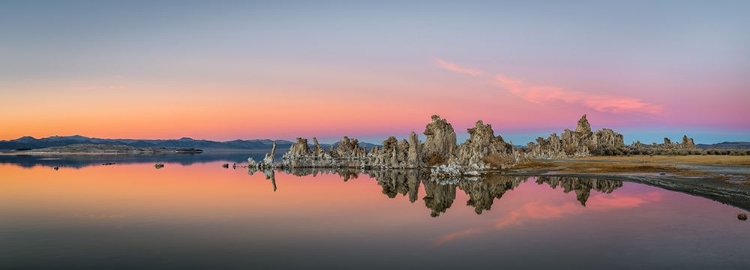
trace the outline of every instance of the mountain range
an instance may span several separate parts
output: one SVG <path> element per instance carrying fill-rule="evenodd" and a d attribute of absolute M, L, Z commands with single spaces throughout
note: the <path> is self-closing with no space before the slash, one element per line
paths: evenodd
<path fill-rule="evenodd" d="M 202 140 L 198 140 L 186 137 L 178 139 L 155 140 L 137 139 L 110 139 L 92 138 L 79 135 L 72 136 L 54 136 L 38 139 L 30 136 L 26 136 L 13 140 L 8 140 L 0 141 L 0 150 L 25 150 L 64 146 L 79 144 L 123 145 L 141 148 L 195 148 L 205 150 L 270 150 L 274 141 L 269 139 L 245 140 L 220 141 Z M 275 140 L 278 150 L 285 151 L 289 149 L 293 142 L 286 140 Z M 360 142 L 360 145 L 369 149 L 377 145 L 369 143 Z M 331 144 L 320 144 L 325 149 L 331 148 Z M 336 147 L 338 143 L 332 145 Z"/>
<path fill-rule="evenodd" d="M 10 150 L 25 149 L 34 149 L 81 144 L 125 145 L 142 148 L 158 147 L 173 148 L 195 148 L 207 150 L 216 149 L 266 150 L 271 148 L 274 141 L 269 139 L 257 140 L 236 140 L 223 142 L 206 140 L 197 140 L 185 137 L 178 139 L 155 140 L 135 139 L 109 139 L 91 138 L 78 135 L 72 136 L 54 136 L 38 139 L 33 137 L 27 136 L 12 140 L 0 141 L 0 149 Z M 294 143 L 284 140 L 276 140 L 278 149 L 285 149 L 290 147 Z"/>
<path fill-rule="evenodd" d="M 700 149 L 750 149 L 750 142 L 721 142 L 723 143 L 709 144 L 697 144 L 696 147 Z"/>

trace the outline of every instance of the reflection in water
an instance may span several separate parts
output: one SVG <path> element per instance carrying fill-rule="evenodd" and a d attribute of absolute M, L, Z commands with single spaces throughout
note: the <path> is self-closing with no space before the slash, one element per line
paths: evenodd
<path fill-rule="evenodd" d="M 275 171 L 272 169 L 267 169 L 263 170 L 263 172 L 264 175 L 266 180 L 271 180 L 274 192 L 277 191 L 277 186 L 275 176 Z M 256 171 L 257 173 L 257 169 L 253 168 L 249 168 L 248 173 L 248 175 L 252 176 Z"/>
<path fill-rule="evenodd" d="M 229 162 L 241 164 L 246 162 L 248 157 L 256 159 L 262 159 L 266 152 L 248 151 L 224 152 L 219 151 L 215 152 L 208 151 L 200 154 L 123 154 L 111 155 L 113 154 L 94 155 L 0 155 L 0 164 L 12 164 L 27 168 L 31 168 L 37 166 L 42 166 L 54 168 L 82 168 L 111 163 L 119 165 L 128 164 L 153 163 L 173 163 L 185 166 L 195 164 L 214 162 Z M 276 152 L 277 158 L 284 154 L 284 152 Z"/>
<path fill-rule="evenodd" d="M 201 269 L 220 264 L 222 268 L 243 269 L 374 269 L 401 268 L 459 269 L 469 262 L 479 268 L 546 269 L 557 267 L 560 261 L 576 261 L 579 269 L 617 268 L 624 269 L 662 268 L 697 269 L 749 269 L 745 248 L 750 240 L 745 222 L 737 221 L 737 208 L 699 198 L 639 184 L 584 178 L 489 175 L 479 181 L 431 182 L 426 171 L 411 170 L 389 171 L 294 171 L 298 177 L 279 171 L 256 171 L 249 177 L 247 168 L 223 169 L 220 162 L 182 166 L 171 163 L 158 171 L 150 162 L 136 165 L 90 166 L 77 170 L 61 167 L 59 171 L 46 167 L 27 168 L 0 164 L 0 269 L 102 268 L 141 269 L 160 268 Z"/>
<path fill-rule="evenodd" d="M 605 180 L 588 178 L 570 177 L 557 177 L 551 176 L 549 177 L 538 177 L 536 183 L 541 184 L 545 183 L 554 189 L 561 185 L 565 194 L 571 191 L 575 191 L 577 199 L 584 208 L 592 190 L 602 193 L 611 193 L 616 189 L 622 187 L 622 181 Z"/>
<path fill-rule="evenodd" d="M 379 185 L 382 187 L 382 193 L 391 198 L 395 198 L 397 194 L 408 195 L 410 203 L 414 203 L 418 198 L 418 192 L 420 184 L 420 179 L 426 179 L 426 171 L 412 170 L 379 170 L 370 172 L 369 175 L 377 180 Z"/>
<path fill-rule="evenodd" d="M 449 181 L 441 182 L 431 181 L 427 170 L 377 170 L 365 171 L 349 168 L 342 169 L 294 168 L 284 172 L 297 176 L 316 176 L 320 174 L 337 174 L 345 181 L 358 178 L 360 172 L 376 179 L 382 189 L 382 193 L 389 198 L 394 198 L 398 195 L 408 196 L 410 202 L 413 203 L 418 199 L 420 184 L 424 187 L 425 196 L 423 198 L 426 207 L 431 210 L 430 216 L 436 217 L 445 212 L 452 206 L 456 196 L 456 188 L 462 190 L 469 198 L 465 205 L 473 207 L 476 214 L 481 214 L 486 210 L 490 210 L 496 199 L 500 200 L 505 193 L 518 187 L 529 179 L 534 179 L 537 184 L 546 184 L 553 188 L 562 187 L 565 194 L 575 191 L 577 199 L 584 208 L 593 190 L 602 193 L 611 193 L 616 189 L 622 187 L 622 181 L 589 178 L 549 176 L 542 176 L 534 178 L 529 178 L 525 176 L 510 176 L 499 174 L 486 175 L 479 181 L 473 180 L 461 181 L 456 184 Z M 276 187 L 273 171 L 265 171 L 266 178 L 274 180 L 274 192 Z"/>
<path fill-rule="evenodd" d="M 459 183 L 459 188 L 465 192 L 470 198 L 467 202 L 467 206 L 474 206 L 476 214 L 480 214 L 485 210 L 490 210 L 495 198 L 499 199 L 504 195 L 506 191 L 511 190 L 519 186 L 527 177 L 514 176 L 492 175 L 487 177 L 484 181 L 466 181 Z"/>

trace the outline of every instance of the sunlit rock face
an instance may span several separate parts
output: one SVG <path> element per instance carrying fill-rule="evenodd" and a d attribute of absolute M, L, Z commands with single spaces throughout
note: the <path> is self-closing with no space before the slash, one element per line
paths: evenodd
<path fill-rule="evenodd" d="M 310 149 L 308 145 L 308 140 L 304 138 L 296 138 L 296 143 L 292 145 L 287 153 L 289 153 L 292 155 L 297 155 L 301 156 L 306 155 L 310 155 L 311 153 Z"/>
<path fill-rule="evenodd" d="M 546 139 L 538 138 L 536 143 L 528 143 L 526 157 L 540 159 L 556 159 L 580 157 L 584 157 L 601 152 L 605 149 L 615 149 L 625 147 L 622 135 L 610 129 L 602 129 L 592 133 L 590 124 L 584 114 L 579 121 L 574 132 L 566 128 L 559 138 L 554 132 Z"/>
<path fill-rule="evenodd" d="M 369 159 L 369 165 L 378 168 L 407 168 L 408 152 L 410 147 L 408 142 L 404 140 L 400 142 L 394 137 L 392 136 L 382 142 L 382 148 L 378 148 L 372 149 L 368 155 Z"/>
<path fill-rule="evenodd" d="M 508 168 L 513 166 L 519 161 L 511 144 L 505 142 L 501 136 L 496 136 L 490 124 L 485 124 L 480 120 L 476 122 L 475 127 L 467 129 L 470 136 L 463 144 L 457 147 L 457 154 L 451 158 L 450 162 L 473 169 L 482 170 L 490 168 Z"/>
<path fill-rule="evenodd" d="M 423 133 L 426 137 L 422 153 L 422 160 L 430 166 L 444 163 L 448 161 L 456 150 L 456 134 L 451 124 L 437 115 L 432 115 L 432 122 L 427 125 Z"/>
<path fill-rule="evenodd" d="M 333 157 L 341 159 L 350 159 L 361 158 L 365 157 L 366 153 L 364 148 L 360 147 L 358 139 L 351 139 L 345 135 L 342 140 L 340 140 L 336 148 L 331 154 Z"/>
<path fill-rule="evenodd" d="M 696 146 L 692 138 L 687 137 L 687 135 L 684 135 L 682 141 L 682 147 L 686 149 L 695 149 L 696 147 Z"/>

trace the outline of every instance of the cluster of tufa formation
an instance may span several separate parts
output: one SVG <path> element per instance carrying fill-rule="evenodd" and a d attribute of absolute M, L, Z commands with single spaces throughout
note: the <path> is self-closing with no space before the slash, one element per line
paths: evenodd
<path fill-rule="evenodd" d="M 664 138 L 664 144 L 657 144 L 655 143 L 647 145 L 648 144 L 643 144 L 639 141 L 634 142 L 630 147 L 635 150 L 645 151 L 649 150 L 656 151 L 683 150 L 692 150 L 697 148 L 692 138 L 688 138 L 685 134 L 682 139 L 682 143 L 674 142 L 674 143 L 668 138 Z"/>
<path fill-rule="evenodd" d="M 477 171 L 495 168 L 503 169 L 511 167 L 522 160 L 522 156 L 513 148 L 512 144 L 506 143 L 501 136 L 495 136 L 491 126 L 478 121 L 475 127 L 468 129 L 470 137 L 464 144 L 457 145 L 455 132 L 451 124 L 437 115 L 433 115 L 431 123 L 427 124 L 423 133 L 426 138 L 425 142 L 420 142 L 417 134 L 413 131 L 408 138 L 399 141 L 396 137 L 390 137 L 382 142 L 382 147 L 372 147 L 369 151 L 355 139 L 351 139 L 345 136 L 336 146 L 327 151 L 321 148 L 315 138 L 312 150 L 307 139 L 298 138 L 296 142 L 282 158 L 282 163 L 276 166 L 283 168 L 349 168 L 372 169 L 407 169 L 429 167 L 436 168 L 436 175 L 459 177 L 469 174 L 477 174 Z M 249 161 L 251 165 L 256 165 L 253 161 Z"/>
<path fill-rule="evenodd" d="M 381 146 L 368 149 L 356 139 L 345 136 L 328 150 L 323 149 L 315 137 L 311 146 L 306 138 L 299 138 L 282 157 L 282 161 L 278 164 L 274 159 L 276 147 L 275 142 L 272 150 L 260 163 L 248 158 L 248 167 L 252 170 L 316 168 L 353 169 L 404 169 L 431 168 L 431 178 L 448 183 L 458 183 L 458 180 L 475 177 L 488 170 L 495 169 L 509 169 L 530 159 L 561 159 L 621 153 L 640 147 L 655 147 L 669 149 L 695 149 L 693 140 L 685 136 L 682 143 L 672 143 L 666 137 L 663 145 L 646 146 L 637 142 L 630 146 L 625 146 L 622 135 L 610 129 L 593 130 L 584 114 L 574 130 L 565 129 L 560 137 L 554 133 L 545 139 L 540 137 L 534 142 L 529 143 L 525 149 L 517 149 L 494 132 L 491 125 L 477 121 L 474 127 L 468 129 L 469 138 L 463 144 L 457 144 L 457 137 L 452 125 L 438 115 L 433 115 L 431 123 L 427 124 L 423 133 L 427 139 L 422 143 L 415 132 L 411 133 L 408 140 L 391 137 L 382 142 Z"/>
<path fill-rule="evenodd" d="M 530 142 L 527 146 L 526 157 L 536 159 L 556 159 L 580 157 L 584 157 L 599 153 L 607 149 L 626 147 L 622 135 L 610 129 L 602 129 L 592 133 L 591 127 L 585 115 L 580 119 L 574 132 L 566 128 L 560 137 L 555 133 L 552 134 L 546 139 L 539 137 L 536 143 Z"/>

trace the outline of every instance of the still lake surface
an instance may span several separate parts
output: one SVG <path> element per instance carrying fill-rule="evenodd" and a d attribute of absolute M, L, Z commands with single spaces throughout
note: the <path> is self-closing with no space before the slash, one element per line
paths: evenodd
<path fill-rule="evenodd" d="M 635 183 L 589 178 L 491 176 L 482 181 L 437 184 L 416 171 L 377 171 L 358 175 L 302 172 L 276 172 L 274 182 L 258 171 L 250 176 L 245 168 L 231 169 L 232 162 L 243 162 L 248 154 L 210 158 L 206 156 L 161 157 L 166 166 L 155 170 L 153 157 L 90 157 L 84 158 L 0 157 L 0 269 L 347 269 L 462 269 L 467 267 L 525 269 L 750 269 L 750 222 L 737 221 L 736 214 L 746 211 L 710 200 Z M 109 167 L 102 162 L 117 162 Z M 229 161 L 229 169 L 220 167 Z"/>

